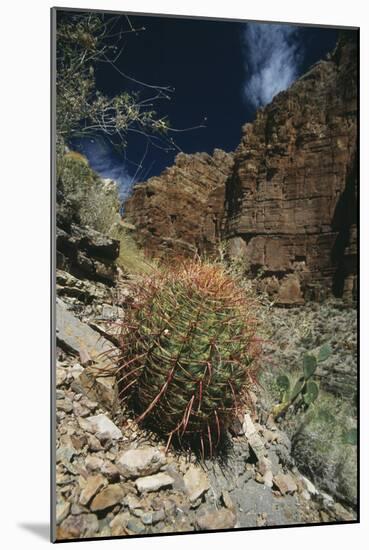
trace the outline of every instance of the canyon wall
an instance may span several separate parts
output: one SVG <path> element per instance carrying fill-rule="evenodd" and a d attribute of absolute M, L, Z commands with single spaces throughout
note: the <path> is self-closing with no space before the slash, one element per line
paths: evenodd
<path fill-rule="evenodd" d="M 257 112 L 255 123 L 244 125 L 242 140 L 236 151 L 233 173 L 226 186 L 225 222 L 223 236 L 228 241 L 230 255 L 239 259 L 252 274 L 260 273 L 265 287 L 277 302 L 286 304 L 303 302 L 306 297 L 316 298 L 332 291 L 337 295 L 354 296 L 356 291 L 356 221 L 357 143 L 357 45 L 347 36 L 342 36 L 333 54 L 313 67 L 286 91 L 279 94 L 269 105 Z"/>
<path fill-rule="evenodd" d="M 181 153 L 177 155 L 174 165 L 166 169 L 160 176 L 151 178 L 146 182 L 135 186 L 133 194 L 125 204 L 125 218 L 136 226 L 137 239 L 152 256 L 191 256 L 197 253 L 213 253 L 220 239 L 221 223 L 224 212 L 225 183 L 233 164 L 233 155 L 215 148 L 213 155 L 198 153 L 190 155 Z"/>
<path fill-rule="evenodd" d="M 178 154 L 174 165 L 160 175 L 136 186 L 125 206 L 126 217 L 135 225 L 138 239 L 151 255 L 161 256 L 172 255 L 217 254 L 220 240 L 226 241 L 227 255 L 240 263 L 248 276 L 257 277 L 260 285 L 277 303 L 284 305 L 304 303 L 305 299 L 320 299 L 332 293 L 350 300 L 356 298 L 357 124 L 357 52 L 356 33 L 342 34 L 333 53 L 313 66 L 286 91 L 278 94 L 270 104 L 256 113 L 255 121 L 243 126 L 241 143 L 233 155 L 217 149 L 212 156 L 202 153 L 192 155 Z"/>

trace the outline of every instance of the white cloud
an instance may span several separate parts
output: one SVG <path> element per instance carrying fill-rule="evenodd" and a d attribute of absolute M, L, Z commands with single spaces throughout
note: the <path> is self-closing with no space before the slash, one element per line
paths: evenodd
<path fill-rule="evenodd" d="M 78 141 L 78 148 L 82 153 L 86 155 L 92 168 L 102 177 L 114 180 L 118 186 L 119 197 L 122 202 L 130 195 L 135 182 L 135 178 L 129 174 L 123 155 L 119 155 L 105 139 L 97 139 L 83 138 Z"/>
<path fill-rule="evenodd" d="M 256 108 L 263 106 L 271 101 L 276 94 L 285 89 L 297 78 L 300 59 L 299 28 L 294 26 L 277 24 L 255 23 L 247 23 L 245 27 L 243 39 L 246 75 L 246 80 L 244 88 L 244 96 L 246 101 Z"/>

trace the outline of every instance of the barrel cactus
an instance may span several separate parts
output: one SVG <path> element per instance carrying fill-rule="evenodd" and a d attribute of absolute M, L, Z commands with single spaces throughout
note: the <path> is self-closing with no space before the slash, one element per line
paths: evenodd
<path fill-rule="evenodd" d="M 227 428 L 237 414 L 249 404 L 249 388 L 255 381 L 258 365 L 259 345 L 256 333 L 258 323 L 255 317 L 256 305 L 223 266 L 205 262 L 188 261 L 183 264 L 151 276 L 132 286 L 132 305 L 127 312 L 123 322 L 120 336 L 119 381 L 119 394 L 121 399 L 129 401 L 138 413 L 137 422 L 144 422 L 158 433 L 167 437 L 167 446 L 176 441 L 183 445 L 198 449 L 202 456 L 211 455 L 217 450 Z"/>

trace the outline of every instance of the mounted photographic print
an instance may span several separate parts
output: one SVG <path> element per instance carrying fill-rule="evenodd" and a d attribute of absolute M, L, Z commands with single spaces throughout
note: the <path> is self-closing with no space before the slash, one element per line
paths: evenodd
<path fill-rule="evenodd" d="M 348 523 L 358 522 L 357 322 L 358 28 L 203 18 L 56 8 L 52 9 L 52 105 L 53 283 L 52 448 L 52 540 L 61 541 Z"/>

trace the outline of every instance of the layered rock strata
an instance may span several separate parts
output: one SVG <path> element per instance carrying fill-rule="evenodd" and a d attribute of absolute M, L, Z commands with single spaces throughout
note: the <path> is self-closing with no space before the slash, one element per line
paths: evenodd
<path fill-rule="evenodd" d="M 181 153 L 177 155 L 174 165 L 166 169 L 160 176 L 150 178 L 147 182 L 136 185 L 132 195 L 125 204 L 125 216 L 137 228 L 137 238 L 150 254 L 156 256 L 192 256 L 197 253 L 213 254 L 219 243 L 224 202 L 225 182 L 230 173 L 234 156 L 216 148 L 212 156 L 205 153 L 189 155 Z"/>
<path fill-rule="evenodd" d="M 286 91 L 281 93 L 266 107 L 258 111 L 254 123 L 244 125 L 242 140 L 236 152 L 233 173 L 226 186 L 225 227 L 223 236 L 228 240 L 230 256 L 239 258 L 252 275 L 260 272 L 266 289 L 281 304 L 302 303 L 306 297 L 317 298 L 331 292 L 352 299 L 356 292 L 356 197 L 357 165 L 356 160 L 357 136 L 357 47 L 350 34 L 341 38 L 332 56 L 316 64 Z"/>
<path fill-rule="evenodd" d="M 221 240 L 226 241 L 229 256 L 238 260 L 249 277 L 258 276 L 260 286 L 270 294 L 275 302 L 282 305 L 302 304 L 307 299 L 321 299 L 330 294 L 352 301 L 356 299 L 357 201 L 357 50 L 356 33 L 349 31 L 341 36 L 333 53 L 312 67 L 287 90 L 278 94 L 270 104 L 257 112 L 255 122 L 244 125 L 241 143 L 233 155 L 216 149 L 213 154 L 178 155 L 174 164 L 160 175 L 136 186 L 125 206 L 126 218 L 136 226 L 139 242 L 154 256 L 192 256 L 198 254 L 216 255 Z"/>

